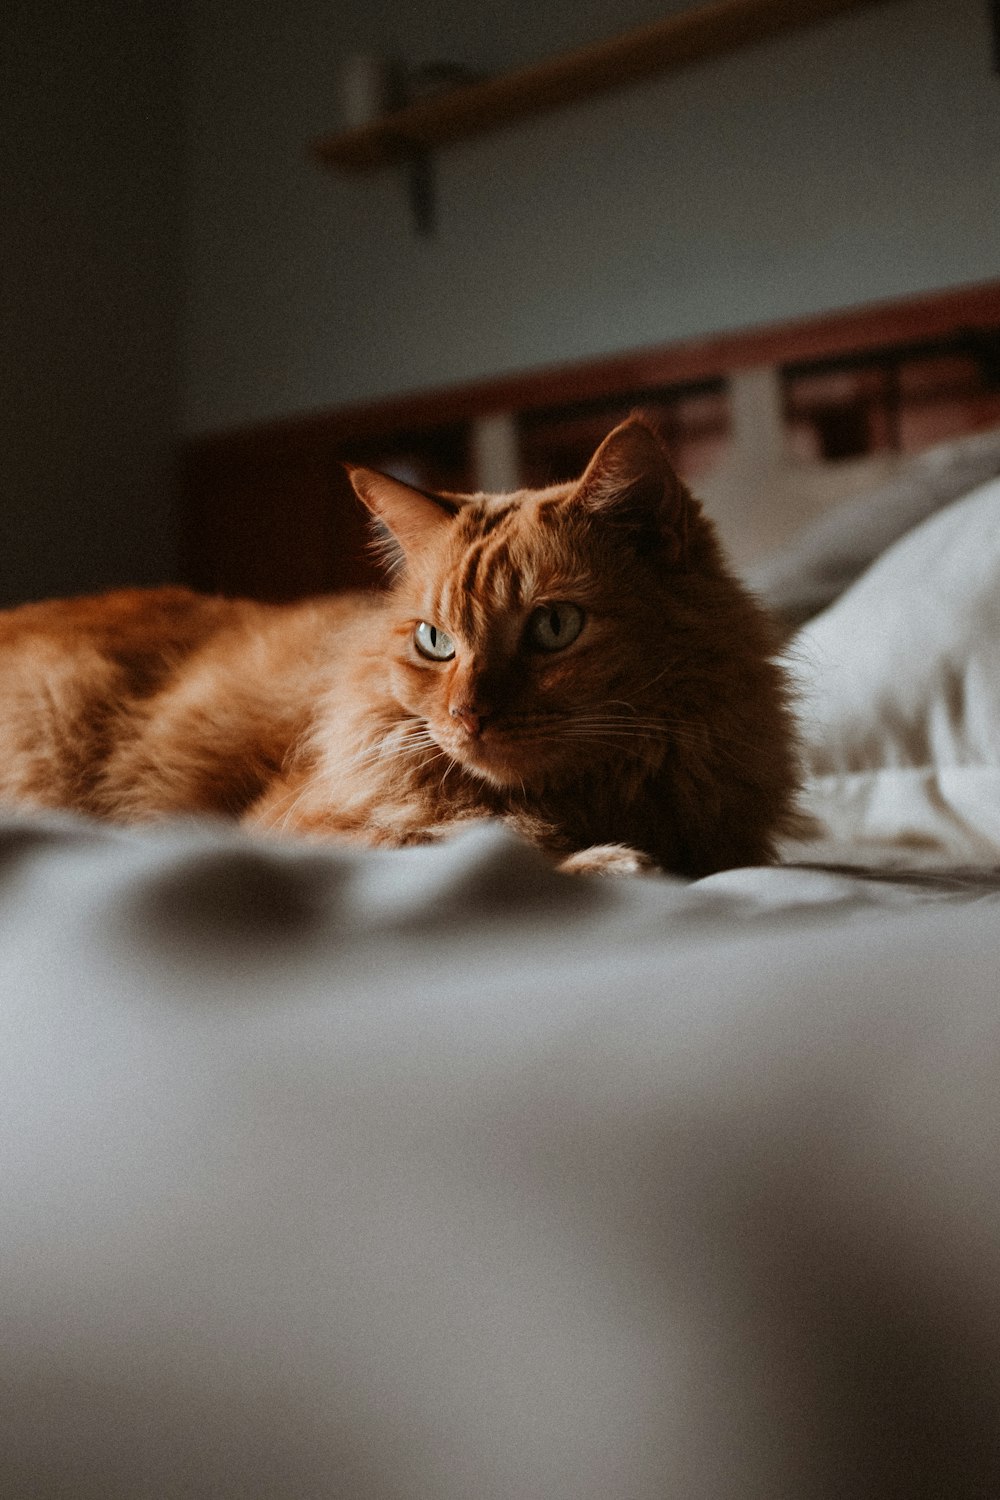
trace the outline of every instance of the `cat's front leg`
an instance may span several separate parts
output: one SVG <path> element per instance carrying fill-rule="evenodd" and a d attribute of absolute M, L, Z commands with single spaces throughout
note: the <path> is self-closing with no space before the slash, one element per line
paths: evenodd
<path fill-rule="evenodd" d="M 609 876 L 632 875 L 643 875 L 659 872 L 659 866 L 650 856 L 643 852 L 622 844 L 602 844 L 580 850 L 560 861 L 557 868 L 561 873 Z"/>
<path fill-rule="evenodd" d="M 567 854 L 567 844 L 572 848 L 571 838 L 557 819 L 521 809 L 506 815 L 504 821 L 553 859 L 558 872 L 570 874 L 619 875 L 644 875 L 660 871 L 663 867 L 648 854 L 624 843 L 610 842 L 585 846 Z"/>

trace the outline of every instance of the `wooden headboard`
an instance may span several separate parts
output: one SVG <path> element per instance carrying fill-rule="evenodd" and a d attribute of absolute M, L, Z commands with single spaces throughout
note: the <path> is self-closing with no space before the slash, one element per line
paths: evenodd
<path fill-rule="evenodd" d="M 199 589 L 278 600 L 381 582 L 367 549 L 366 521 L 340 467 L 344 458 L 391 470 L 424 486 L 457 490 L 502 489 L 572 477 L 613 422 L 637 406 L 657 418 L 682 473 L 724 511 L 729 504 L 738 550 L 764 546 L 774 539 L 757 510 L 767 483 L 786 509 L 801 497 L 832 494 L 906 454 L 962 433 L 1000 425 L 1000 283 L 993 283 L 571 365 L 295 417 L 187 440 L 182 449 L 182 567 L 185 580 Z M 813 483 L 819 469 L 838 478 L 832 489 Z"/>

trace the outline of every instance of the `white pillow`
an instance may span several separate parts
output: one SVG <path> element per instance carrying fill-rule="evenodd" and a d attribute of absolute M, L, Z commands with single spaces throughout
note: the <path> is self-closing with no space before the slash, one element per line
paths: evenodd
<path fill-rule="evenodd" d="M 802 694 L 809 769 L 815 773 L 861 771 L 883 767 L 980 764 L 1000 765 L 1000 481 L 994 480 L 933 516 L 890 548 L 838 601 L 798 632 L 789 651 Z"/>
<path fill-rule="evenodd" d="M 875 844 L 921 864 L 939 860 L 1000 863 L 1000 478 L 932 516 L 889 549 L 839 600 L 797 633 L 788 652 L 799 695 L 808 776 L 805 808 L 818 818 L 825 838 L 857 843 L 870 858 Z"/>
<path fill-rule="evenodd" d="M 748 583 L 774 612 L 793 625 L 805 621 L 836 600 L 887 548 L 934 513 L 1000 475 L 1000 428 L 951 440 L 919 454 L 907 456 L 888 480 L 848 499 L 797 534 L 786 546 L 752 567 L 745 575 Z"/>

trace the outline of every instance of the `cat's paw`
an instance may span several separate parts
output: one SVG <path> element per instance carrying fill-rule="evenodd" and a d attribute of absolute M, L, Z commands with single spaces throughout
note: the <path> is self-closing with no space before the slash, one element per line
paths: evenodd
<path fill-rule="evenodd" d="M 605 876 L 640 875 L 656 872 L 658 867 L 653 859 L 643 852 L 622 844 L 607 844 L 594 846 L 578 851 L 562 860 L 557 867 L 560 872 L 572 874 L 593 874 Z"/>

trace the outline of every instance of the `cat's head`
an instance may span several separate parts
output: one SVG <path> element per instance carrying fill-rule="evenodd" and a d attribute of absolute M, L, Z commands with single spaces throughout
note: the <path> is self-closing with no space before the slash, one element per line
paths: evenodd
<path fill-rule="evenodd" d="M 698 617 L 705 584 L 736 590 L 721 562 L 713 529 L 676 475 L 657 434 L 643 419 L 632 417 L 608 435 L 578 481 L 504 496 L 427 494 L 369 469 L 348 467 L 355 491 L 396 542 L 399 565 L 391 598 L 391 677 L 394 696 L 407 712 L 422 720 L 441 749 L 475 775 L 501 788 L 567 783 L 581 770 L 661 748 L 671 671 L 685 673 L 666 657 L 695 649 L 705 624 Z"/>

